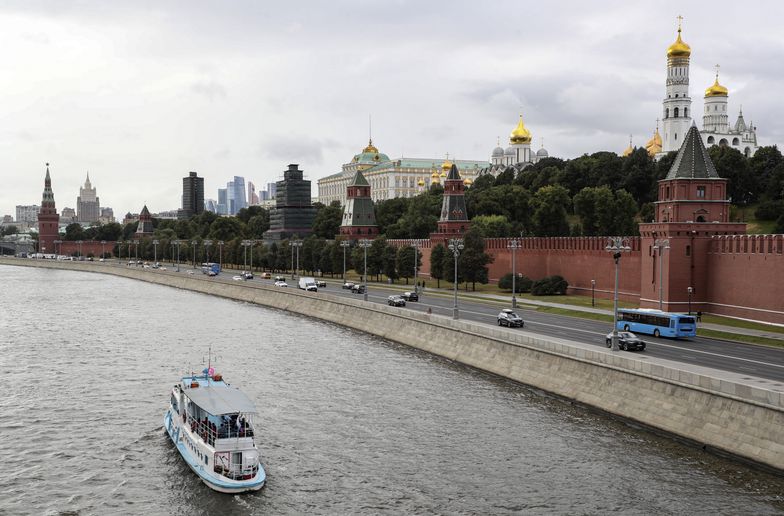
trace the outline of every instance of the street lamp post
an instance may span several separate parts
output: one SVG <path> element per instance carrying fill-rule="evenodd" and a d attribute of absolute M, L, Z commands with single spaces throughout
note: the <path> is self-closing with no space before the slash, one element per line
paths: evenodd
<path fill-rule="evenodd" d="M 82 245 L 83 241 L 82 240 L 78 240 L 77 242 L 79 251 L 78 252 L 80 261 L 83 255 L 82 252 Z"/>
<path fill-rule="evenodd" d="M 458 260 L 460 253 L 460 251 L 464 249 L 464 243 L 463 239 L 455 238 L 449 240 L 448 248 L 454 254 L 454 296 L 453 319 L 458 319 L 459 315 L 457 295 L 458 291 Z"/>
<path fill-rule="evenodd" d="M 252 239 L 250 241 L 249 239 L 250 247 L 250 270 L 252 274 L 254 266 L 253 263 L 253 250 L 256 243 L 256 240 Z"/>
<path fill-rule="evenodd" d="M 516 302 L 517 304 L 516 295 L 516 250 L 521 246 L 517 239 L 512 239 L 507 246 L 512 252 L 512 308 L 516 308 Z"/>
<path fill-rule="evenodd" d="M 250 240 L 243 240 L 241 241 L 241 245 L 243 248 L 243 271 L 247 271 L 247 249 L 250 244 Z"/>
<path fill-rule="evenodd" d="M 299 277 L 299 250 L 301 246 L 302 248 L 303 243 L 301 240 L 291 241 L 290 245 L 294 246 L 296 250 L 296 276 Z"/>
<path fill-rule="evenodd" d="M 192 255 L 193 263 L 193 267 L 195 270 L 196 266 L 196 247 L 198 243 L 195 239 L 191 242 L 193 249 L 193 257 Z"/>
<path fill-rule="evenodd" d="M 61 243 L 62 245 L 62 240 L 57 239 L 59 240 L 54 240 L 53 243 L 55 247 L 55 254 L 58 255 L 62 253 L 62 248 Z M 58 246 L 59 248 L 59 254 L 58 251 Z M 17 254 L 15 251 L 15 255 Z"/>
<path fill-rule="evenodd" d="M 224 241 L 220 240 L 216 243 L 219 247 L 219 266 L 222 271 L 222 249 L 224 245 Z"/>
<path fill-rule="evenodd" d="M 418 249 L 421 244 L 418 240 L 411 243 L 415 253 L 414 260 L 414 287 L 415 285 L 414 291 L 418 293 Z"/>
<path fill-rule="evenodd" d="M 689 286 L 687 289 L 688 295 L 688 314 L 691 315 L 691 301 L 693 290 L 694 290 L 693 287 Z"/>
<path fill-rule="evenodd" d="M 176 245 L 177 249 L 177 267 L 176 271 L 179 272 L 180 270 L 180 249 L 181 241 L 179 240 L 174 240 L 172 245 Z"/>
<path fill-rule="evenodd" d="M 138 250 L 139 240 L 134 240 L 133 243 L 135 247 L 135 256 L 137 264 L 136 264 L 138 267 Z"/>
<path fill-rule="evenodd" d="M 101 241 L 102 249 L 101 259 L 104 259 L 105 257 L 105 249 L 106 241 L 104 240 Z"/>
<path fill-rule="evenodd" d="M 157 247 L 159 244 L 160 243 L 159 240 L 155 239 L 152 241 L 154 248 L 154 264 L 157 264 Z"/>
<path fill-rule="evenodd" d="M 358 245 L 364 249 L 364 263 L 363 286 L 363 300 L 366 301 L 368 300 L 367 273 L 367 249 L 372 245 L 372 241 L 367 239 L 361 239 Z"/>
<path fill-rule="evenodd" d="M 293 240 L 289 240 L 288 244 L 290 253 L 291 264 L 290 269 L 291 267 L 291 279 L 293 280 L 295 276 L 294 275 L 294 252 L 292 248 L 293 244 Z"/>
<path fill-rule="evenodd" d="M 118 248 L 118 264 L 120 264 L 122 259 L 121 258 L 122 241 L 120 240 L 119 239 L 116 243 Z"/>
<path fill-rule="evenodd" d="M 658 250 L 657 254 L 659 262 L 659 310 L 663 310 L 663 264 L 662 255 L 664 250 L 670 250 L 669 239 L 656 239 L 654 243 L 654 247 Z"/>
<path fill-rule="evenodd" d="M 213 244 L 212 240 L 206 239 L 202 242 L 205 248 L 206 260 L 204 261 L 209 262 L 210 262 L 209 248 Z"/>
<path fill-rule="evenodd" d="M 612 336 L 611 340 L 612 344 L 612 351 L 618 351 L 618 335 L 617 330 L 618 308 L 618 289 L 619 267 L 619 262 L 623 252 L 630 252 L 631 248 L 628 244 L 628 239 L 621 237 L 609 237 L 608 244 L 605 248 L 605 250 L 612 253 L 615 265 L 615 277 L 613 323 Z"/>
<path fill-rule="evenodd" d="M 592 307 L 595 307 L 595 286 L 596 282 L 595 279 L 593 279 L 591 280 L 592 292 Z"/>
<path fill-rule="evenodd" d="M 350 248 L 351 242 L 347 240 L 340 241 L 340 245 L 343 249 L 343 274 L 342 278 L 345 283 L 346 280 L 346 251 L 349 246 Z"/>

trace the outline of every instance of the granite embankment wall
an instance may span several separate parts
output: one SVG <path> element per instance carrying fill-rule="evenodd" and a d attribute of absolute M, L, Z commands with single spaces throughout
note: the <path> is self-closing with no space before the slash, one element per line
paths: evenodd
<path fill-rule="evenodd" d="M 307 293 L 294 289 L 278 289 L 257 284 L 217 282 L 198 276 L 87 263 L 0 259 L 0 264 L 21 265 L 101 272 L 281 309 L 333 322 L 421 349 L 597 408 L 607 412 L 689 440 L 784 472 L 784 392 L 744 383 L 729 373 L 670 362 L 651 357 L 615 353 L 590 345 L 451 319 L 323 293 Z"/>

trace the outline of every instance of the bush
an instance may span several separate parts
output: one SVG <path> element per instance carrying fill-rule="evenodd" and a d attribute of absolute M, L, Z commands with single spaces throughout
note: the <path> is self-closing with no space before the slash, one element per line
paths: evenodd
<path fill-rule="evenodd" d="M 569 284 L 564 278 L 558 275 L 554 275 L 535 281 L 531 287 L 531 293 L 534 295 L 565 295 Z"/>
<path fill-rule="evenodd" d="M 761 203 L 755 211 L 755 217 L 759 220 L 776 220 L 784 211 L 784 201 L 767 201 Z"/>
<path fill-rule="evenodd" d="M 533 282 L 530 278 L 518 273 L 515 282 L 515 289 L 516 293 L 530 292 Z M 512 274 L 508 273 L 499 279 L 498 285 L 499 289 L 511 291 L 512 289 Z"/>

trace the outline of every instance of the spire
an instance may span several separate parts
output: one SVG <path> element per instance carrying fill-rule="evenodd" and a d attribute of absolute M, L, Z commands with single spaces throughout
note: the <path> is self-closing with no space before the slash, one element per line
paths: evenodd
<path fill-rule="evenodd" d="M 351 182 L 348 186 L 369 186 L 368 182 L 360 170 L 357 170 Z"/>
<path fill-rule="evenodd" d="M 718 179 L 720 178 L 706 150 L 699 132 L 694 122 L 686 135 L 666 179 Z"/>
<path fill-rule="evenodd" d="M 452 165 L 449 172 L 449 173 L 447 177 L 447 180 L 461 180 L 458 170 L 457 166 L 453 164 Z"/>
<path fill-rule="evenodd" d="M 49 186 L 51 185 L 51 181 L 49 169 L 49 164 L 47 161 L 46 166 L 46 171 L 45 182 L 45 186 Z"/>

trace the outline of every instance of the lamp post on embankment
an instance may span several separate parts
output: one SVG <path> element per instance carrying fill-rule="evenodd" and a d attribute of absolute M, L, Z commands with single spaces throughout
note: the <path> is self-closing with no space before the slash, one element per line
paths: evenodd
<path fill-rule="evenodd" d="M 618 310 L 618 290 L 619 268 L 619 263 L 623 252 L 630 252 L 631 248 L 628 244 L 628 239 L 621 237 L 609 237 L 608 245 L 604 249 L 612 254 L 615 265 L 615 279 L 614 298 L 613 321 L 612 338 L 611 336 L 612 347 L 612 351 L 618 351 L 618 334 L 617 330 Z"/>
<path fill-rule="evenodd" d="M 453 252 L 454 260 L 454 296 L 453 319 L 459 319 L 458 300 L 458 260 L 460 253 L 464 248 L 464 240 L 459 238 L 449 239 L 448 249 Z"/>
<path fill-rule="evenodd" d="M 364 249 L 364 262 L 363 285 L 363 300 L 366 301 L 368 300 L 367 284 L 367 249 L 372 245 L 372 241 L 367 239 L 361 239 L 358 245 Z"/>
<path fill-rule="evenodd" d="M 345 283 L 346 280 L 346 251 L 349 246 L 350 248 L 351 242 L 347 240 L 340 241 L 340 245 L 343 249 L 343 273 L 342 278 Z"/>
<path fill-rule="evenodd" d="M 516 251 L 520 246 L 518 240 L 513 238 L 508 244 L 507 248 L 511 249 L 512 253 L 512 308 L 516 308 L 517 301 L 516 298 L 516 259 Z"/>

